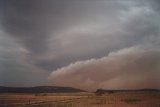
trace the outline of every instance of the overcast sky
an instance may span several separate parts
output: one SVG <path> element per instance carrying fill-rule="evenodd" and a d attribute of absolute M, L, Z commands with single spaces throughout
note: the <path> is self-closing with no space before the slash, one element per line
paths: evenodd
<path fill-rule="evenodd" d="M 160 0 L 11 0 L 0 0 L 0 85 L 7 86 L 29 86 L 48 85 L 69 86 L 89 90 L 94 90 L 98 88 L 113 89 L 121 89 L 150 88 L 160 88 L 160 84 L 158 83 L 160 80 L 160 15 Z"/>

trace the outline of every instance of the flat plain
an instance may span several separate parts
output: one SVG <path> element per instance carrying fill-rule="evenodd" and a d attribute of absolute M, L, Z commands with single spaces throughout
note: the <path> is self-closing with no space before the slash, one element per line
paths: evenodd
<path fill-rule="evenodd" d="M 51 93 L 31 94 L 27 94 L 7 93 L 1 93 L 0 96 L 0 107 L 160 107 L 160 92 L 152 92 L 147 91 L 149 92 L 117 92 L 109 94 L 104 94 L 100 96 L 98 96 L 93 93 Z"/>

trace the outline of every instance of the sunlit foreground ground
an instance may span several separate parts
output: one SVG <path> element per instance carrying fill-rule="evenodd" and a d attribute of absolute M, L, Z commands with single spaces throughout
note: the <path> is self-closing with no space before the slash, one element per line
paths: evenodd
<path fill-rule="evenodd" d="M 63 94 L 22 94 L 0 94 L 0 107 L 160 107 L 160 93 L 158 92 L 118 92 L 116 93 L 108 94 L 100 96 L 97 96 L 92 93 L 80 93 L 72 94 L 74 93 L 67 94 L 63 93 Z"/>

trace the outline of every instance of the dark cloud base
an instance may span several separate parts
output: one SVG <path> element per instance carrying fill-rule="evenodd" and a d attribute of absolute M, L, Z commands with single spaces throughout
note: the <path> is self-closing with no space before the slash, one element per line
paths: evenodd
<path fill-rule="evenodd" d="M 159 0 L 119 0 L 121 1 L 115 0 L 87 0 L 83 1 L 75 0 L 11 0 L 13 1 L 5 0 L 0 0 L 0 78 L 0 85 L 11 85 L 22 86 L 46 84 L 47 78 L 50 73 L 51 80 L 50 82 L 57 85 L 62 83 L 62 81 L 70 77 L 61 74 L 62 71 L 78 78 L 79 83 L 83 77 L 85 81 L 82 87 L 87 89 L 90 84 L 94 84 L 93 89 L 95 89 L 95 86 L 107 88 L 108 87 L 119 88 L 123 87 L 126 81 L 126 83 L 129 88 L 129 83 L 139 83 L 139 86 L 147 86 L 144 84 L 149 83 L 149 87 L 154 82 L 153 87 L 159 88 L 159 85 L 154 81 L 158 81 L 157 77 L 153 75 L 158 75 L 159 56 L 160 36 L 160 26 L 159 17 L 160 19 L 159 9 L 160 5 Z M 105 73 L 103 68 L 110 72 L 110 70 L 101 64 L 101 58 L 106 58 L 107 64 L 113 63 L 108 61 L 110 57 L 110 53 L 120 51 L 126 49 L 133 49 L 130 53 L 126 53 L 124 57 L 125 67 L 119 67 L 128 70 L 126 74 L 121 71 L 117 75 L 118 70 L 111 74 L 114 78 L 110 78 L 102 80 L 100 79 L 101 75 L 95 78 L 87 70 L 95 68 L 94 75 L 98 75 L 99 69 L 103 70 L 100 74 Z M 129 69 L 135 69 L 136 73 L 135 72 L 136 81 L 131 74 L 134 73 Z M 70 84 L 66 83 L 61 85 L 66 85 L 77 86 L 72 84 L 73 80 L 71 78 Z M 137 64 L 128 62 L 129 61 L 136 60 Z M 139 47 L 138 50 L 133 50 L 134 47 Z M 126 75 L 130 76 L 131 80 L 127 79 Z M 147 48 L 151 48 L 155 51 L 152 52 Z M 91 58 L 98 59 L 92 62 Z M 84 60 L 81 64 L 74 62 L 78 62 Z M 114 57 L 118 58 L 119 52 Z M 119 65 L 117 60 L 114 64 Z M 74 63 L 72 68 L 70 63 Z M 82 70 L 82 72 L 77 71 L 77 69 Z M 141 52 L 147 49 L 147 52 Z M 64 69 L 57 70 L 55 69 L 64 68 Z M 99 82 L 105 82 L 103 83 L 99 85 Z M 113 83 L 116 85 L 107 85 Z M 71 71 L 66 70 L 71 68 Z M 89 64 L 85 64 L 89 61 Z M 55 84 L 54 80 L 57 81 Z M 139 57 L 140 55 L 144 57 Z M 64 66 L 70 65 L 67 67 Z"/>

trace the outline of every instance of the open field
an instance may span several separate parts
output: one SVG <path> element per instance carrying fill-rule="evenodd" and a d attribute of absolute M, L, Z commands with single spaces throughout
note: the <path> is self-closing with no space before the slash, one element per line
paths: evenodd
<path fill-rule="evenodd" d="M 1 94 L 0 97 L 0 107 L 160 107 L 160 93 L 158 92 L 116 92 L 116 93 L 101 95 L 103 96 L 96 96 L 92 93 L 79 93 L 75 94 L 71 93 L 64 94 L 66 93 L 58 94 L 49 94 L 45 95 L 41 94 L 42 95 L 28 94 Z"/>
<path fill-rule="evenodd" d="M 47 94 L 42 93 L 40 94 L 21 94 L 17 93 L 19 94 L 14 93 L 10 94 L 11 93 L 7 93 L 3 94 L 0 94 L 0 107 L 2 106 L 6 106 L 7 104 L 7 107 L 10 106 L 16 106 L 14 107 L 18 106 L 29 105 L 42 103 L 45 102 L 43 103 L 53 102 L 57 102 L 62 101 L 71 100 L 79 98 L 86 97 L 85 95 L 76 94 L 73 95 L 72 93 L 68 94 L 69 93 L 65 94 L 64 93 L 56 94 L 52 94 L 52 93 L 47 95 Z"/>

